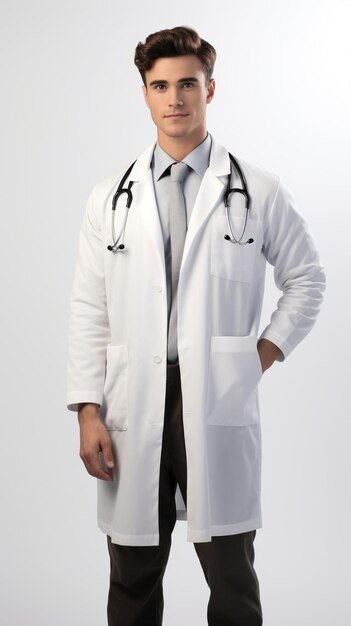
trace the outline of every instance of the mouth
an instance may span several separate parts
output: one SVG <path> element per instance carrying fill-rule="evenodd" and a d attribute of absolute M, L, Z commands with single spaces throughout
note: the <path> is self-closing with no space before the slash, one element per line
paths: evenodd
<path fill-rule="evenodd" d="M 188 114 L 177 113 L 173 113 L 171 114 L 163 116 L 167 118 L 169 119 L 171 119 L 182 118 L 188 116 Z"/>

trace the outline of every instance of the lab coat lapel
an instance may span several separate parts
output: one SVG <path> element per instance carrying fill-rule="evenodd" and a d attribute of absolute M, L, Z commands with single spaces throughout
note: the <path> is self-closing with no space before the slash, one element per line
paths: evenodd
<path fill-rule="evenodd" d="M 212 145 L 210 162 L 204 176 L 190 218 L 184 248 L 180 272 L 184 268 L 191 248 L 196 239 L 197 234 L 222 197 L 230 169 L 230 162 L 227 150 L 212 138 Z M 144 223 L 145 232 L 155 250 L 162 271 L 165 275 L 164 243 L 159 215 L 156 200 L 152 176 L 151 163 L 155 142 L 153 142 L 142 154 L 137 160 L 132 171 L 131 180 L 135 181 L 133 186 L 134 206 L 138 208 L 139 214 Z"/>
<path fill-rule="evenodd" d="M 155 195 L 152 175 L 152 171 L 150 166 L 155 144 L 155 142 L 147 148 L 137 160 L 131 174 L 131 180 L 135 181 L 132 189 L 134 198 L 133 203 L 143 223 L 143 228 L 145 232 L 145 236 L 149 238 L 150 242 L 154 249 L 159 263 L 161 271 L 165 274 L 164 244 L 160 220 Z"/>
<path fill-rule="evenodd" d="M 230 162 L 227 150 L 215 141 L 212 136 L 212 141 L 211 156 L 209 165 L 202 180 L 200 188 L 190 218 L 184 248 L 180 272 L 185 266 L 191 248 L 196 239 L 197 234 L 200 230 L 209 216 L 222 198 L 227 180 L 227 176 L 230 172 Z"/>

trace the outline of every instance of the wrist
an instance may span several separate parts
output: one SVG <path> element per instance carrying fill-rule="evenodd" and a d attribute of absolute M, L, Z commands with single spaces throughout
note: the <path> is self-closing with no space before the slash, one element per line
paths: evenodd
<path fill-rule="evenodd" d="M 88 420 L 92 419 L 94 420 L 99 419 L 99 409 L 100 405 L 93 403 L 79 403 L 78 406 L 78 418 L 79 422 Z"/>

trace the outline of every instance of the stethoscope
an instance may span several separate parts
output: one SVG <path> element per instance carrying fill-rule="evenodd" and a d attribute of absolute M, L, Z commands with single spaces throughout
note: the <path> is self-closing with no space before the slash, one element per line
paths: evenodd
<path fill-rule="evenodd" d="M 247 241 L 243 241 L 244 234 L 247 226 L 248 215 L 251 201 L 248 191 L 245 177 L 237 161 L 231 153 L 228 153 L 231 161 L 235 167 L 240 179 L 242 188 L 231 188 L 232 168 L 228 176 L 228 180 L 224 196 L 224 203 L 226 210 L 227 223 L 230 234 L 224 235 L 224 239 L 234 244 L 244 245 L 253 243 L 254 239 L 250 237 Z M 133 168 L 136 161 L 134 161 L 124 174 L 113 197 L 112 202 L 111 228 L 112 232 L 113 245 L 108 245 L 107 249 L 113 252 L 122 251 L 126 249 L 124 243 L 119 243 L 124 234 L 129 210 L 133 201 L 132 186 L 134 181 L 129 182 L 128 187 L 123 187 Z M 245 216 L 243 228 L 240 237 L 237 239 L 234 234 L 230 218 L 229 196 L 235 193 L 239 193 L 244 196 L 245 202 Z M 122 227 L 117 240 L 115 234 L 115 213 L 118 200 L 122 194 L 127 194 L 127 199 Z"/>

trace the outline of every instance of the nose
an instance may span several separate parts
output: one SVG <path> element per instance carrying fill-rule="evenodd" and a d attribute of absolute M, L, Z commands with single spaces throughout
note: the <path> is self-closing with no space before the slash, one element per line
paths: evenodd
<path fill-rule="evenodd" d="M 176 86 L 175 88 L 170 90 L 169 95 L 170 93 L 169 106 L 169 107 L 182 106 L 183 102 L 180 96 L 179 90 Z"/>

